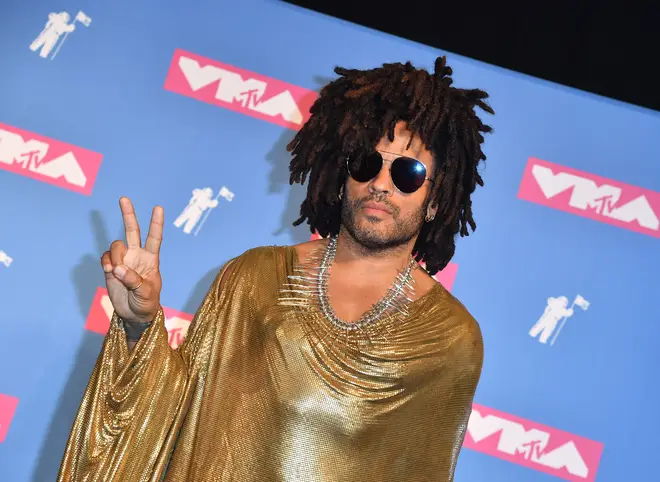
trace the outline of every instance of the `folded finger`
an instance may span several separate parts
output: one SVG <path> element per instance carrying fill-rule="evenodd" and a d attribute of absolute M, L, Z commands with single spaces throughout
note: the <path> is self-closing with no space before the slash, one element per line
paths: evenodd
<path fill-rule="evenodd" d="M 110 256 L 110 251 L 106 251 L 102 254 L 101 259 L 101 265 L 104 272 L 107 275 L 112 273 L 113 268 Z"/>
<path fill-rule="evenodd" d="M 117 278 L 119 278 L 126 288 L 132 291 L 136 291 L 142 289 L 143 284 L 143 278 L 134 270 L 123 265 L 114 266 L 113 273 Z"/>
<path fill-rule="evenodd" d="M 110 251 L 110 260 L 113 267 L 123 264 L 124 257 L 127 250 L 126 246 L 123 242 L 118 240 L 119 241 L 115 241 L 111 244 Z"/>

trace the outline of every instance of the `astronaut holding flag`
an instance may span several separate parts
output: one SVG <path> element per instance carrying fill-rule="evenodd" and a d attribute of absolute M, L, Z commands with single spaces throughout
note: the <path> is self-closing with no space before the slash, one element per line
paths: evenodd
<path fill-rule="evenodd" d="M 217 207 L 219 198 L 222 197 L 231 202 L 235 194 L 230 191 L 223 185 L 214 199 L 213 196 L 213 190 L 209 187 L 202 189 L 194 189 L 188 204 L 174 222 L 174 225 L 178 228 L 183 227 L 183 232 L 189 234 L 198 222 L 201 222 L 195 231 L 194 236 L 198 233 L 205 221 L 211 209 Z M 204 219 L 201 218 L 204 213 Z"/>
<path fill-rule="evenodd" d="M 79 11 L 71 24 L 68 23 L 70 19 L 70 14 L 64 11 L 59 13 L 50 13 L 46 24 L 44 28 L 30 46 L 31 51 L 36 51 L 40 49 L 39 56 L 46 59 L 57 44 L 57 47 L 53 53 L 51 60 L 54 58 L 69 34 L 75 30 L 77 21 L 86 27 L 90 26 L 92 19 L 83 12 Z M 60 43 L 60 36 L 64 35 Z"/>
<path fill-rule="evenodd" d="M 579 294 L 575 298 L 572 304 L 568 306 L 568 298 L 564 296 L 554 297 L 548 298 L 547 305 L 542 315 L 530 330 L 529 335 L 534 338 L 538 336 L 540 343 L 546 344 L 551 337 L 550 345 L 553 345 L 566 320 L 574 314 L 574 306 L 577 306 L 586 311 L 591 304 Z"/>

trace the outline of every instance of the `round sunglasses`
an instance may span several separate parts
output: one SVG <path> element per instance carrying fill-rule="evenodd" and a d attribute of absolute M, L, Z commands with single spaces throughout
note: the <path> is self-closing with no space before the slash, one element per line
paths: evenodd
<path fill-rule="evenodd" d="M 354 158 L 350 157 L 347 158 L 347 169 L 350 177 L 359 182 L 366 182 L 371 180 L 379 174 L 382 168 L 384 162 L 391 162 L 390 175 L 394 186 L 402 193 L 409 194 L 416 191 L 428 180 L 434 183 L 433 179 L 426 177 L 427 173 L 426 167 L 420 160 L 405 156 L 399 156 L 391 161 L 385 160 L 379 151 L 375 151 L 366 155 Z"/>

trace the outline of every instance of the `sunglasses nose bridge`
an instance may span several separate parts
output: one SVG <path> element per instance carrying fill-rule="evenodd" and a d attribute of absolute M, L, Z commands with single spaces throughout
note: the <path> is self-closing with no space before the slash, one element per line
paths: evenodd
<path fill-rule="evenodd" d="M 391 172 L 392 160 L 384 159 L 381 155 L 382 161 L 381 168 L 376 176 L 369 181 L 370 185 L 370 189 L 377 191 L 381 191 L 392 192 L 394 187 L 393 180 L 391 176 Z"/>

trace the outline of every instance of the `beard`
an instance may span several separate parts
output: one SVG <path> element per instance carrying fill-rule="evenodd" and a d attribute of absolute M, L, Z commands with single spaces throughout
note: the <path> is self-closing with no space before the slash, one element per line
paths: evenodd
<path fill-rule="evenodd" d="M 385 251 L 405 245 L 418 235 L 422 227 L 428 202 L 417 211 L 401 218 L 400 210 L 386 200 L 370 197 L 352 200 L 345 196 L 341 206 L 341 225 L 355 242 L 367 251 L 374 253 Z M 357 214 L 364 204 L 371 201 L 377 201 L 385 204 L 392 214 L 391 222 L 371 216 L 366 216 L 366 222 L 357 223 Z M 389 227 L 384 227 L 387 223 Z M 383 227 L 379 227 L 381 223 Z"/>

